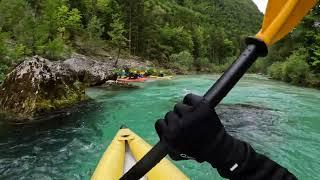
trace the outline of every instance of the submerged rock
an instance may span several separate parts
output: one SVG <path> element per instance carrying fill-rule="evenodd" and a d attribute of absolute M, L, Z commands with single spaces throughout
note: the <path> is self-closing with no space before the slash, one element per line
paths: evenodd
<path fill-rule="evenodd" d="M 9 74 L 7 76 L 0 88 L 0 109 L 15 115 L 21 120 L 29 120 L 38 115 L 74 105 L 75 104 L 86 99 L 85 92 L 85 88 L 78 79 L 77 73 L 66 64 L 59 62 L 52 62 L 38 56 L 35 56 L 30 58 L 26 58 L 25 61 L 18 66 Z"/>

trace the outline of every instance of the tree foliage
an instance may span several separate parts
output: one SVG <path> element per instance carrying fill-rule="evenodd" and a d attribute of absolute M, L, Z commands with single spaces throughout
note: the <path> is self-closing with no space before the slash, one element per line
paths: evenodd
<path fill-rule="evenodd" d="M 89 21 L 87 25 L 86 32 L 87 30 L 88 35 L 91 40 L 96 40 L 101 38 L 105 30 L 101 21 L 97 16 L 93 16 Z"/>
<path fill-rule="evenodd" d="M 170 61 L 169 65 L 173 68 L 181 72 L 182 73 L 186 71 L 191 70 L 193 66 L 193 63 L 194 59 L 192 55 L 189 51 L 183 51 L 177 54 L 173 54 L 169 57 Z"/>
<path fill-rule="evenodd" d="M 95 0 L 0 0 L 0 42 L 0 56 L 10 59 L 9 67 L 17 63 L 19 58 L 36 54 L 44 56 L 53 60 L 58 60 L 67 57 L 71 49 L 77 49 L 79 45 L 79 40 L 90 49 L 89 44 L 94 44 L 94 49 L 110 45 L 116 49 L 126 51 L 127 54 L 135 55 L 155 61 L 164 66 L 181 63 L 187 69 L 200 70 L 204 68 L 210 71 L 212 64 L 223 65 L 227 63 L 229 58 L 239 54 L 242 44 L 243 37 L 253 34 L 258 31 L 262 15 L 251 0 L 234 1 L 230 0 L 144 0 Z M 188 62 L 182 61 L 180 57 L 186 57 Z M 313 61 L 314 66 L 318 66 L 317 61 Z M 178 60 L 171 64 L 172 59 Z"/>
<path fill-rule="evenodd" d="M 113 18 L 114 19 L 112 23 L 111 24 L 111 31 L 108 32 L 108 34 L 111 38 L 111 44 L 112 44 L 117 48 L 125 47 L 128 40 L 127 39 L 125 36 L 126 30 L 124 27 L 124 23 L 121 20 L 117 15 L 114 15 Z"/>
<path fill-rule="evenodd" d="M 111 23 L 111 27 L 112 29 L 108 33 L 111 38 L 111 43 L 114 47 L 118 48 L 118 52 L 117 57 L 115 64 L 115 67 L 117 67 L 118 61 L 120 55 L 121 49 L 125 47 L 128 41 L 128 40 L 125 36 L 126 30 L 124 27 L 124 23 L 122 22 L 120 18 L 121 16 L 117 13 L 113 15 L 113 22 Z"/>

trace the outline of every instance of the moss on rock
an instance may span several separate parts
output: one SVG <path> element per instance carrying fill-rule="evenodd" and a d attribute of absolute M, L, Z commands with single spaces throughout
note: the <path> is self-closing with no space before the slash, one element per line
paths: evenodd
<path fill-rule="evenodd" d="M 18 119 L 27 120 L 32 118 L 40 114 L 49 112 L 68 107 L 86 99 L 85 91 L 85 87 L 82 83 L 78 81 L 78 76 L 69 66 L 59 62 L 52 62 L 38 56 L 33 57 L 24 59 L 26 60 L 18 66 L 9 74 L 7 76 L 0 88 L 0 108 L 5 111 L 16 115 Z"/>

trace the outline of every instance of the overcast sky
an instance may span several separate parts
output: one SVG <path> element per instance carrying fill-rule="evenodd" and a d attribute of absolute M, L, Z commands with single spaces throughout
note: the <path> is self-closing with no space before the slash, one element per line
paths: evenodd
<path fill-rule="evenodd" d="M 253 0 L 257 5 L 259 8 L 261 12 L 265 12 L 265 11 L 267 4 L 268 0 Z"/>

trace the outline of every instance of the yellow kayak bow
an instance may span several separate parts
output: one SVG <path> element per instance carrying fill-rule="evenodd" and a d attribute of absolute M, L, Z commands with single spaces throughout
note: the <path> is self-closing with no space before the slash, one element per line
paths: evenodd
<path fill-rule="evenodd" d="M 129 129 L 125 128 L 126 129 L 120 129 L 107 149 L 103 155 L 91 179 L 94 180 L 117 180 L 130 168 L 148 152 L 152 147 L 147 143 L 140 137 Z M 147 180 L 185 180 L 189 178 L 185 175 L 175 166 L 167 159 L 163 159 L 159 164 L 146 174 Z"/>

